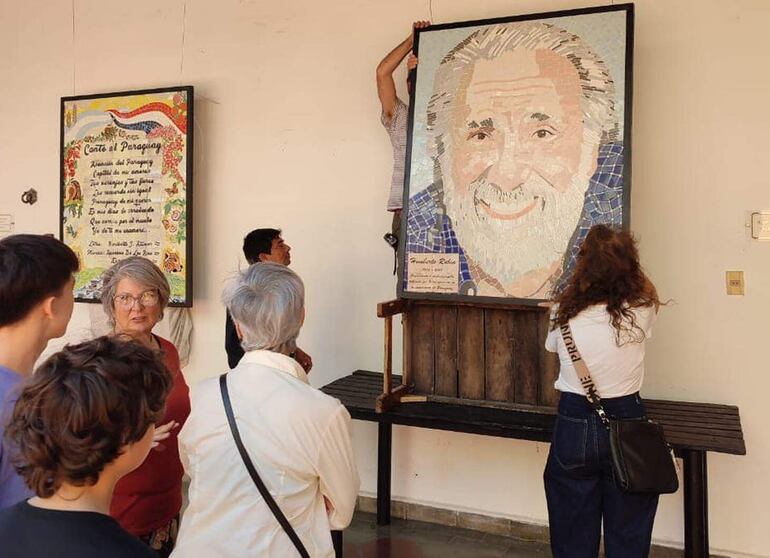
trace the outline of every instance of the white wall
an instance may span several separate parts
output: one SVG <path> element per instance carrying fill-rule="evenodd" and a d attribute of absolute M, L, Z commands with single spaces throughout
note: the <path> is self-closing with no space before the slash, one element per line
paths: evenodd
<path fill-rule="evenodd" d="M 373 70 L 380 58 L 408 33 L 410 21 L 432 16 L 436 23 L 601 4 L 595 1 L 545 0 L 425 0 L 255 1 L 74 0 L 62 1 L 0 1 L 0 213 L 14 213 L 17 232 L 57 231 L 59 96 L 183 84 L 196 86 L 194 350 L 186 374 L 190 382 L 223 371 L 223 311 L 217 299 L 223 279 L 239 265 L 240 240 L 245 232 L 259 226 L 280 225 L 293 248 L 294 268 L 306 280 L 308 305 L 302 345 L 315 359 L 312 381 L 318 386 L 358 368 L 377 370 L 381 367 L 381 325 L 374 316 L 375 303 L 392 297 L 391 252 L 381 239 L 390 222 L 383 210 L 390 170 L 390 145 L 380 125 Z M 770 451 L 764 391 L 769 389 L 765 310 L 770 308 L 770 245 L 749 241 L 744 222 L 749 209 L 770 209 L 766 164 L 770 142 L 770 84 L 765 57 L 770 50 L 770 2 L 763 0 L 639 0 L 637 6 L 634 103 L 632 225 L 639 236 L 644 263 L 664 296 L 676 301 L 664 310 L 649 350 L 647 396 L 731 403 L 741 407 L 748 456 L 709 455 L 711 546 L 736 556 L 770 556 L 768 518 Z M 546 511 L 540 479 L 548 445 L 397 427 L 394 437 L 394 498 L 545 523 Z M 375 492 L 376 434 L 373 424 L 356 423 L 355 439 L 365 493 Z M 663 497 L 654 533 L 657 541 L 682 542 L 681 493 Z M 724 270 L 746 270 L 746 297 L 724 295 Z M 40 191 L 40 202 L 31 208 L 17 201 L 28 186 Z M 86 326 L 89 309 L 78 307 L 71 329 Z"/>

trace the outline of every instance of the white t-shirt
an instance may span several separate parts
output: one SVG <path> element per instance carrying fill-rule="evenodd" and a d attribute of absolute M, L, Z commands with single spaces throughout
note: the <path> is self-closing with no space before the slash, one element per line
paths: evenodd
<path fill-rule="evenodd" d="M 576 345 L 589 370 L 601 398 L 620 397 L 638 392 L 642 386 L 644 371 L 645 341 L 651 337 L 656 315 L 654 307 L 642 307 L 634 310 L 636 325 L 644 332 L 644 338 L 639 343 L 629 339 L 626 332 L 621 332 L 621 342 L 627 341 L 618 347 L 616 336 L 616 332 L 611 323 L 609 314 L 606 310 L 606 305 L 601 304 L 588 307 L 570 320 L 570 325 Z M 560 373 L 554 387 L 559 391 L 586 395 L 564 345 L 559 327 L 548 333 L 545 346 L 548 351 L 558 353 L 560 362 Z M 634 331 L 634 335 L 639 335 L 639 331 Z"/>

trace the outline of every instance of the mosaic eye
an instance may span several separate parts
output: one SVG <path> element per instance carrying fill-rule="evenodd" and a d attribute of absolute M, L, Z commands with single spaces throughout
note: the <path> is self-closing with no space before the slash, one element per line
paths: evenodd
<path fill-rule="evenodd" d="M 491 137 L 491 134 L 486 131 L 480 130 L 470 134 L 469 139 L 474 139 L 480 141 L 486 140 L 487 139 Z"/>

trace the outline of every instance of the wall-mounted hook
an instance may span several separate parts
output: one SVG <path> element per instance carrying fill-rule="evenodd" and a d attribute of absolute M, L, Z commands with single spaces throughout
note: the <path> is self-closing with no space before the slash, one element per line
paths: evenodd
<path fill-rule="evenodd" d="M 30 189 L 24 192 L 21 197 L 21 201 L 26 204 L 32 205 L 36 203 L 38 198 L 37 192 L 34 188 L 30 188 Z"/>

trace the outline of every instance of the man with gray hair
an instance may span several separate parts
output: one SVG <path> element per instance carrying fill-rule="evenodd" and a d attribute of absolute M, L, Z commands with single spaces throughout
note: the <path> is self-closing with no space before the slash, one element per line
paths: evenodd
<path fill-rule="evenodd" d="M 352 517 L 359 487 L 350 434 L 350 416 L 342 403 L 310 386 L 302 366 L 291 357 L 304 319 L 304 287 L 300 278 L 284 264 L 261 263 L 236 274 L 226 285 L 222 297 L 241 336 L 246 353 L 227 378 L 232 406 L 242 441 L 262 480 L 311 556 L 332 558 L 334 553 L 330 531 L 345 529 Z M 233 441 L 223 406 L 217 377 L 200 383 L 191 390 L 192 412 L 179 437 L 183 462 L 191 479 L 189 505 L 185 513 L 173 557 L 205 556 L 209 557 L 250 556 L 296 556 L 294 546 L 255 487 Z"/>
<path fill-rule="evenodd" d="M 436 70 L 433 94 L 427 106 L 428 141 L 434 170 L 434 183 L 410 198 L 407 228 L 407 253 L 459 253 L 459 294 L 529 298 L 547 298 L 574 260 L 580 243 L 593 223 L 621 223 L 623 171 L 623 143 L 619 136 L 615 100 L 615 86 L 606 65 L 581 38 L 561 28 L 537 20 L 493 25 L 472 33 L 445 56 Z"/>

